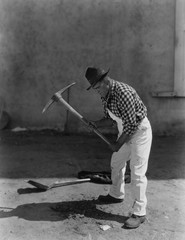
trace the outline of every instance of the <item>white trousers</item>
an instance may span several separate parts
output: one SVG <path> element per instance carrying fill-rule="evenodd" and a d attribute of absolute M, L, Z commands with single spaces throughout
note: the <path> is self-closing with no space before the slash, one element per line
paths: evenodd
<path fill-rule="evenodd" d="M 130 141 L 122 146 L 119 151 L 112 154 L 111 163 L 111 174 L 112 184 L 110 188 L 109 194 L 116 198 L 123 199 L 125 195 L 125 183 L 124 179 L 126 167 L 126 162 L 130 159 L 131 177 L 131 184 L 134 203 L 133 206 L 133 213 L 140 216 L 146 215 L 146 209 L 147 201 L 146 194 L 147 182 L 146 173 L 148 166 L 148 161 L 151 147 L 152 139 L 152 132 L 150 123 L 146 116 L 142 121 L 137 130 Z"/>

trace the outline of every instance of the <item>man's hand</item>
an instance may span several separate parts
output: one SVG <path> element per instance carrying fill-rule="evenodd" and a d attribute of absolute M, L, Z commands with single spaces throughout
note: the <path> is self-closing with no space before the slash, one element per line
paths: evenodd
<path fill-rule="evenodd" d="M 94 121 L 89 121 L 89 128 L 96 129 L 97 127 Z"/>
<path fill-rule="evenodd" d="M 129 136 L 124 133 L 122 133 L 122 134 L 116 142 L 117 143 L 112 144 L 111 149 L 113 152 L 118 152 L 121 147 L 130 140 L 132 136 Z"/>
<path fill-rule="evenodd" d="M 97 127 L 95 123 L 96 122 L 90 121 L 88 123 L 88 127 L 90 132 L 93 132 L 94 129 L 97 129 Z"/>
<path fill-rule="evenodd" d="M 118 152 L 121 147 L 131 139 L 131 136 L 125 135 L 127 134 L 122 133 L 122 134 L 116 142 L 116 143 L 111 144 L 111 146 L 110 147 L 113 152 Z"/>
<path fill-rule="evenodd" d="M 120 147 L 120 144 L 116 143 L 115 144 L 111 144 L 110 147 L 110 149 L 114 152 L 118 152 L 122 145 Z"/>

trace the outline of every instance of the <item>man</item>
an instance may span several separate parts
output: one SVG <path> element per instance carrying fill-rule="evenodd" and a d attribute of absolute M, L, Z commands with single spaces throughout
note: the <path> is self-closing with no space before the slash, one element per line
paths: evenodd
<path fill-rule="evenodd" d="M 119 134 L 116 142 L 111 147 L 113 152 L 111 160 L 111 174 L 112 184 L 109 191 L 109 194 L 105 196 L 101 195 L 97 199 L 103 203 L 118 203 L 122 202 L 125 196 L 124 186 L 125 187 L 124 177 L 126 166 L 126 162 L 130 160 L 132 190 L 134 203 L 133 204 L 133 214 L 125 221 L 124 226 L 127 228 L 136 228 L 140 226 L 140 224 L 144 222 L 146 218 L 146 209 L 147 201 L 146 194 L 147 182 L 146 173 L 148 165 L 148 160 L 150 152 L 152 140 L 152 132 L 150 124 L 147 118 L 147 110 L 145 106 L 135 90 L 130 86 L 121 82 L 116 81 L 109 77 L 108 74 L 109 70 L 105 71 L 99 68 L 91 67 L 87 68 L 85 76 L 91 85 L 87 90 L 91 88 L 98 92 L 100 94 L 104 108 L 105 116 L 102 120 L 92 122 L 96 128 L 112 126 L 113 122 L 116 122 Z"/>

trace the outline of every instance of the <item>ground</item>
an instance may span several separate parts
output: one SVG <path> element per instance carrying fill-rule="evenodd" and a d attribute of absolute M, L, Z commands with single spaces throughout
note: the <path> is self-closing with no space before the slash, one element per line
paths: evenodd
<path fill-rule="evenodd" d="M 112 240 L 120 240 L 124 239 L 129 240 L 168 240 L 181 240 L 185 239 L 185 164 L 185 137 L 160 137 L 154 136 L 147 175 L 148 181 L 147 198 L 148 196 L 147 221 L 138 228 L 133 230 L 128 230 L 124 228 L 124 222 L 132 210 L 131 184 L 126 184 L 126 194 L 125 201 L 119 204 L 105 205 L 100 205 L 95 199 L 101 194 L 107 194 L 110 185 L 104 185 L 92 183 L 83 183 L 81 184 L 56 188 L 43 192 L 39 192 L 33 187 L 27 183 L 27 180 L 34 180 L 44 184 L 51 184 L 57 180 L 76 179 L 78 172 L 82 170 L 95 171 L 110 171 L 109 165 L 111 153 L 105 143 L 95 135 L 66 135 L 53 131 L 23 132 L 13 132 L 7 131 L 1 131 L 0 145 L 0 240 L 38 240 L 42 239 L 51 240 Z M 60 204 L 60 211 L 53 211 L 52 208 L 58 204 Z M 110 228 L 104 231 L 101 227 L 107 224 Z"/>

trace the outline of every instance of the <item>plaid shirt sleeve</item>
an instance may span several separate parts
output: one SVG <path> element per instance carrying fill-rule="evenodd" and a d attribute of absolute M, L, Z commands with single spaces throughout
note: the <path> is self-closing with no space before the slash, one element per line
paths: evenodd
<path fill-rule="evenodd" d="M 136 121 L 135 101 L 135 92 L 132 92 L 128 90 L 126 91 L 122 91 L 117 95 L 118 99 L 117 100 L 119 112 L 120 112 L 123 123 L 123 132 L 127 135 L 132 135 L 136 130 L 138 126 L 137 122 Z"/>

